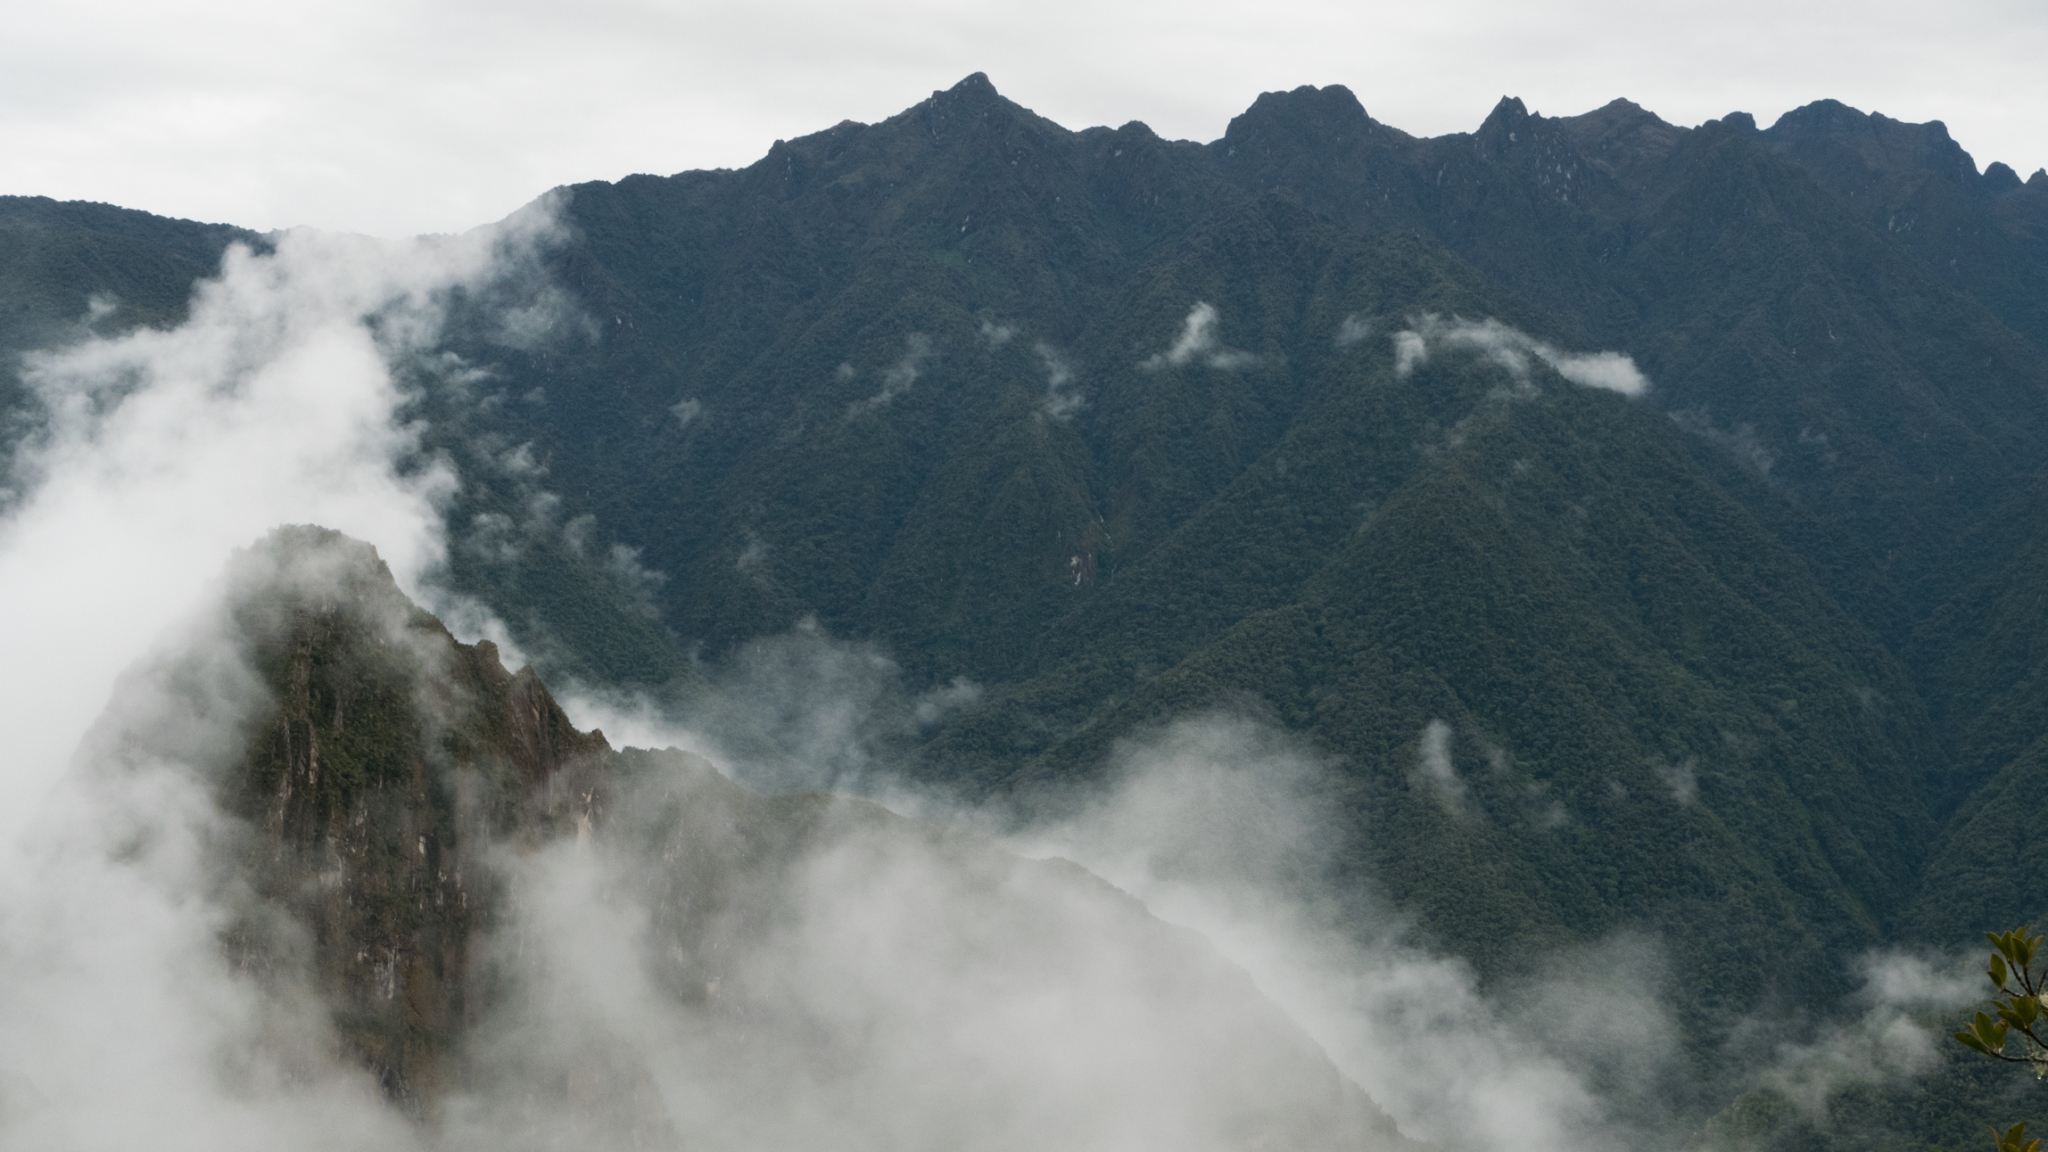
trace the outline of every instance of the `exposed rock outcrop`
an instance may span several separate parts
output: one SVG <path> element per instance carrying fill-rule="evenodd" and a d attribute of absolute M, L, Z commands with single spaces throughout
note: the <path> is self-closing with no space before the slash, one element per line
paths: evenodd
<path fill-rule="evenodd" d="M 504 844 L 537 845 L 598 821 L 609 798 L 609 745 L 601 733 L 579 734 L 530 668 L 509 674 L 490 641 L 465 646 L 400 592 L 373 548 L 322 528 L 284 528 L 237 557 L 231 569 L 233 642 L 272 696 L 249 726 L 246 757 L 219 781 L 221 804 L 249 824 L 244 871 L 253 892 L 305 938 L 296 949 L 252 918 L 239 925 L 229 944 L 243 963 L 260 969 L 289 961 L 310 965 L 340 1035 L 396 1099 L 412 1102 L 445 1086 L 448 1055 L 485 1006 L 477 980 L 476 943 L 494 927 L 506 893 L 488 855 Z"/>

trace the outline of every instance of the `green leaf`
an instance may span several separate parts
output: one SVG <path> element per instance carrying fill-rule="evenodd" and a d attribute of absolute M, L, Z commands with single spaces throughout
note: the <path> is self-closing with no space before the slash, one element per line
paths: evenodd
<path fill-rule="evenodd" d="M 1979 1011 L 1971 1025 L 1971 1030 L 1984 1045 L 1986 1051 L 1995 1053 L 2003 1049 L 2009 1027 L 2003 1023 L 1995 1022 L 1986 1014 Z"/>
<path fill-rule="evenodd" d="M 1954 1039 L 1968 1047 L 1981 1052 L 1989 1052 L 1983 1042 L 1970 1032 L 1966 1031 L 1959 1031 L 1953 1034 Z"/>
<path fill-rule="evenodd" d="M 1988 974 L 1993 984 L 2002 989 L 2006 983 L 2008 976 L 2008 968 L 2002 957 L 1995 953 L 1990 956 Z"/>

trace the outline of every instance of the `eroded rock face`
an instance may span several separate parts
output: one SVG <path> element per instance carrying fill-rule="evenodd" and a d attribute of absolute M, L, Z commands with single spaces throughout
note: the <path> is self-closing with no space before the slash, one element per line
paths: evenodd
<path fill-rule="evenodd" d="M 759 797 L 686 752 L 613 751 L 601 733 L 579 733 L 532 672 L 508 673 L 491 644 L 464 645 L 399 591 L 371 547 L 319 528 L 283 528 L 233 560 L 224 610 L 127 683 L 82 756 L 111 785 L 153 763 L 200 771 L 221 815 L 206 825 L 208 892 L 228 962 L 266 1003 L 268 1024 L 242 1040 L 289 1079 L 360 1068 L 431 1148 L 885 1147 L 1019 1149 L 1137 1141 L 1186 1148 L 1397 1149 L 1411 1146 L 1305 1035 L 1197 934 L 1156 921 L 1139 902 L 1071 863 L 1023 860 L 978 837 L 941 831 L 856 799 L 815 793 Z"/>
<path fill-rule="evenodd" d="M 495 925 L 506 891 L 488 856 L 502 845 L 537 845 L 598 820 L 608 797 L 610 747 L 601 733 L 579 734 L 531 670 L 509 674 L 489 641 L 466 647 L 398 590 L 373 548 L 319 528 L 288 528 L 236 558 L 232 571 L 231 641 L 267 690 L 268 704 L 249 720 L 246 753 L 218 782 L 221 804 L 249 825 L 243 873 L 259 904 L 283 917 L 244 917 L 228 941 L 239 962 L 261 970 L 289 963 L 310 967 L 341 1038 L 397 1100 L 412 1102 L 445 1088 L 448 1055 L 488 1000 L 475 958 L 477 940 Z"/>

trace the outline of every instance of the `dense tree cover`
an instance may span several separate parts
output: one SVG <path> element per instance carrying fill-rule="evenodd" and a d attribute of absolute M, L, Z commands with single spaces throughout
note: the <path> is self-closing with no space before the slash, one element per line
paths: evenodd
<path fill-rule="evenodd" d="M 161 218 L 144 212 L 93 203 L 59 202 L 41 197 L 0 196 L 0 427 L 9 443 L 21 432 L 21 421 L 35 418 L 18 376 L 24 351 L 64 343 L 94 331 L 113 332 L 144 325 L 167 325 L 182 319 L 195 282 L 216 272 L 224 249 L 237 240 L 259 245 L 262 239 L 242 228 Z"/>
<path fill-rule="evenodd" d="M 978 75 L 892 119 L 778 143 L 752 167 L 574 186 L 558 201 L 569 236 L 547 259 L 571 303 L 553 339 L 512 349 L 493 339 L 485 301 L 456 315 L 449 347 L 484 374 L 459 388 L 421 368 L 432 435 L 465 471 L 450 565 L 558 673 L 689 693 L 741 645 L 812 620 L 826 635 L 879 644 L 915 688 L 970 678 L 984 690 L 900 747 L 908 770 L 977 798 L 1017 798 L 1039 781 L 1087 779 L 1121 741 L 1174 716 L 1221 706 L 1269 718 L 1332 759 L 1328 801 L 1352 828 L 1340 874 L 1393 896 L 1425 936 L 1499 980 L 1530 951 L 1645 927 L 1669 944 L 1687 1037 L 1707 1065 L 1737 1020 L 1843 994 L 1840 957 L 1883 942 L 1948 943 L 2041 913 L 2025 813 L 2048 786 L 2048 600 L 2039 593 L 2048 551 L 2048 176 L 1978 171 L 1942 130 L 1815 104 L 1762 131 L 1743 114 L 1680 130 L 1625 102 L 1558 120 L 1506 99 L 1475 133 L 1422 140 L 1377 123 L 1341 87 L 1266 94 L 1211 145 L 1161 140 L 1141 124 L 1070 132 L 1004 100 Z M 1928 1093 L 1841 1106 L 1826 1135 L 1769 1091 L 1739 1099 L 1714 1131 L 1775 1145 L 1936 1140 L 2005 1082 L 1946 1065 Z M 1554 368 L 1565 353 L 1626 352 L 1650 383 L 1640 397 L 1582 386 Z M 221 235 L 162 221 L 134 276 L 168 277 Z M 4 284 L 55 285 L 57 258 L 0 255 Z M 112 244 L 136 221 L 79 219 L 70 251 Z M 56 208 L 0 204 L 7 221 Z"/>

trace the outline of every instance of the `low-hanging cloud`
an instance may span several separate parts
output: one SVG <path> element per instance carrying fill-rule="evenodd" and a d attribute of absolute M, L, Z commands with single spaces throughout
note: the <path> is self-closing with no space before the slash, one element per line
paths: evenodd
<path fill-rule="evenodd" d="M 1339 348 L 1346 348 L 1356 345 L 1372 335 L 1374 328 L 1369 320 L 1356 315 L 1347 315 L 1340 324 L 1333 340 L 1334 345 Z"/>
<path fill-rule="evenodd" d="M 494 949 L 515 994 L 475 1034 L 476 1085 L 448 1105 L 450 1148 L 519 1146 L 760 1148 L 859 1147 L 1009 1151 L 1059 1146 L 1188 1148 L 1194 1152 L 1264 1146 L 1411 1152 L 1399 1135 L 1237 971 L 1194 936 L 1147 916 L 1138 902 L 1065 861 L 1024 862 L 974 838 L 933 834 L 861 801 L 801 795 L 762 801 L 703 770 L 676 763 L 668 776 L 647 778 L 589 849 L 566 843 L 510 863 L 519 912 Z M 801 817 L 809 834 L 792 838 L 765 819 Z"/>
<path fill-rule="evenodd" d="M 848 785 L 934 822 L 975 828 L 1030 858 L 1073 860 L 1134 896 L 1164 921 L 1194 929 L 1254 981 L 1406 1135 L 1445 1147 L 1490 1143 L 1530 1149 L 1613 1149 L 1679 1141 L 1700 1122 L 1679 1100 L 1701 1091 L 1681 1044 L 1670 963 L 1656 937 L 1629 931 L 1527 960 L 1524 978 L 1488 992 L 1464 964 L 1413 944 L 1401 913 L 1333 869 L 1359 831 L 1336 817 L 1345 772 L 1288 735 L 1228 713 L 1185 719 L 1120 745 L 1108 761 L 1108 786 L 1027 790 L 1007 815 L 988 812 L 893 771 L 890 747 L 904 729 L 858 718 L 869 709 L 905 711 L 899 671 L 878 649 L 827 642 L 814 630 L 753 663 L 738 681 L 780 703 L 749 715 L 783 714 L 782 734 L 764 743 L 705 741 L 701 723 L 643 713 L 624 718 L 657 743 L 679 734 L 734 775 L 777 790 Z M 1708 1095 L 1769 1086 L 1806 1107 L 1854 1084 L 1904 1085 L 1925 1072 L 1935 1035 L 1925 1013 L 1968 996 L 1967 983 L 1919 960 L 1876 954 L 1859 960 L 1868 988 L 1850 1015 L 1788 1031 L 1782 1022 L 1759 1019 L 1746 1030 L 1738 1080 L 1703 1089 Z M 884 870 L 837 871 L 821 895 L 831 914 L 782 947 L 838 954 L 866 920 L 871 901 L 928 900 L 932 883 L 921 865 L 899 860 Z M 1425 726 L 1413 748 L 1415 785 L 1446 804 L 1464 800 L 1468 786 L 1456 769 L 1456 730 L 1441 720 Z M 1677 803 L 1692 803 L 1686 763 L 1653 767 Z M 955 995 L 954 980 L 982 980 L 965 964 L 923 974 L 940 998 Z M 984 693 L 954 685 L 957 706 L 978 707 Z M 1479 740 L 1497 775 L 1512 758 Z"/>
<path fill-rule="evenodd" d="M 1651 762 L 1651 770 L 1665 786 L 1674 802 L 1682 806 L 1690 805 L 1696 801 L 1698 796 L 1698 757 L 1687 755 L 1672 764 L 1660 758 Z"/>
<path fill-rule="evenodd" d="M 1073 386 L 1075 378 L 1073 369 L 1062 355 L 1049 344 L 1042 341 L 1035 343 L 1033 350 L 1039 358 L 1046 377 L 1046 390 L 1041 409 L 1047 417 L 1056 421 L 1067 421 L 1086 404 L 1086 398 Z"/>
<path fill-rule="evenodd" d="M 1463 815 L 1467 786 L 1457 772 L 1453 757 L 1454 734 L 1450 724 L 1434 718 L 1425 727 L 1418 741 L 1414 778 L 1454 813 Z"/>
<path fill-rule="evenodd" d="M 907 682 L 903 669 L 878 644 L 837 639 L 810 616 L 784 634 L 754 639 L 719 661 L 703 666 L 709 687 L 679 712 L 645 693 L 584 684 L 565 685 L 559 695 L 572 718 L 585 727 L 600 727 L 632 746 L 676 746 L 707 757 L 729 775 L 767 794 L 809 788 L 892 795 L 914 808 L 917 802 L 898 788 L 892 767 L 906 754 L 919 731 L 981 701 L 983 688 L 967 677 L 922 686 Z"/>
<path fill-rule="evenodd" d="M 1633 397 L 1644 394 L 1650 384 L 1628 355 L 1619 352 L 1569 353 L 1491 318 L 1475 321 L 1426 313 L 1411 320 L 1410 326 L 1391 335 L 1397 375 L 1405 377 L 1428 360 L 1433 349 L 1451 349 L 1475 355 L 1508 371 L 1519 382 L 1527 383 L 1533 362 L 1543 362 L 1571 383 Z"/>
<path fill-rule="evenodd" d="M 1856 1013 L 1845 1018 L 1804 1023 L 1796 1037 L 1785 1038 L 1783 1022 L 1772 1028 L 1756 1022 L 1747 1044 L 1755 1060 L 1751 1083 L 1780 1093 L 1809 1118 L 1825 1122 L 1830 1097 L 1843 1089 L 1860 1086 L 1903 1086 L 1938 1067 L 1941 1047 L 1951 1042 L 1941 1020 L 1981 999 L 1984 982 L 1977 956 L 1941 956 L 1883 949 L 1861 955 L 1854 963 L 1862 985 L 1852 1002 Z"/>
<path fill-rule="evenodd" d="M 1110 789 L 1063 818 L 1040 822 L 1015 836 L 1021 850 L 1074 858 L 1144 901 L 1161 918 L 1199 930 L 1312 1036 L 1344 1074 L 1392 1117 L 1407 1136 L 1443 1147 L 1502 1146 L 1531 1150 L 1621 1148 L 1630 1135 L 1579 1065 L 1588 1062 L 1656 1069 L 1667 1064 L 1674 1025 L 1654 994 L 1655 949 L 1609 948 L 1599 963 L 1576 963 L 1572 971 L 1597 974 L 1596 986 L 1556 978 L 1520 994 L 1524 1012 L 1488 1000 L 1467 967 L 1408 944 L 1404 919 L 1331 871 L 1350 834 L 1333 819 L 1330 791 L 1341 778 L 1329 764 L 1260 724 L 1225 714 L 1182 720 L 1117 752 Z M 1537 1009 L 1595 995 L 1605 998 L 1605 1030 L 1596 1036 L 1572 1035 L 1576 1012 Z"/>
<path fill-rule="evenodd" d="M 419 391 L 431 392 L 436 423 L 433 452 L 442 468 L 461 474 L 472 500 L 444 508 L 449 551 L 464 559 L 506 570 L 516 584 L 518 566 L 534 562 L 578 567 L 582 578 L 609 585 L 629 611 L 650 621 L 660 616 L 657 594 L 667 575 L 644 564 L 640 546 L 609 538 L 594 513 L 568 514 L 569 502 L 550 486 L 552 451 L 537 453 L 531 441 L 518 442 L 478 420 L 505 404 L 506 394 L 487 387 L 498 378 L 493 370 L 465 363 L 451 352 L 414 358 L 426 366 L 407 373 Z M 526 659 L 502 621 L 484 605 L 429 586 L 437 610 L 458 633 L 491 639 L 510 659 Z M 542 658 L 559 654 L 545 622 L 528 617 L 521 621 L 527 646 Z M 699 400 L 687 399 L 669 407 L 679 431 L 690 427 L 705 411 Z M 556 295 L 543 283 L 535 293 L 546 300 Z"/>
<path fill-rule="evenodd" d="M 1708 408 L 1703 405 L 1673 411 L 1669 415 L 1674 424 L 1718 447 L 1763 480 L 1770 481 L 1778 458 L 1765 442 L 1755 425 L 1747 421 L 1739 422 L 1727 430 L 1717 426 Z"/>
<path fill-rule="evenodd" d="M 420 428 L 408 422 L 409 393 L 396 367 L 427 347 L 436 334 L 446 290 L 530 270 L 530 254 L 554 235 L 552 219 L 539 211 L 460 237 L 393 243 L 313 233 L 284 233 L 271 255 L 230 248 L 219 278 L 197 288 L 188 322 L 173 330 L 145 329 L 32 356 L 23 374 L 38 424 L 12 448 L 9 484 L 18 494 L 0 527 L 0 646 L 10 653 L 0 695 L 19 718 L 4 786 L 15 799 L 32 796 L 54 779 L 115 679 L 216 574 L 228 553 L 278 523 L 315 520 L 377 542 L 405 586 L 433 599 L 422 582 L 443 548 L 440 510 L 457 480 L 444 463 L 420 454 Z M 24 807 L 10 802 L 0 832 Z"/>
<path fill-rule="evenodd" d="M 1416 367 L 1428 361 L 1428 347 L 1422 336 L 1413 330 L 1404 330 L 1394 334 L 1391 339 L 1395 354 L 1395 369 L 1397 376 L 1405 377 L 1411 374 Z"/>
<path fill-rule="evenodd" d="M 0 1082 L 7 1084 L 0 1143 L 26 1147 L 310 1148 L 406 1147 L 412 1135 L 359 1072 L 332 1062 L 311 1000 L 267 995 L 231 971 L 219 948 L 227 908 L 206 847 L 233 833 L 205 785 L 209 763 L 234 754 L 236 726 L 262 693 L 219 648 L 220 630 L 196 611 L 217 586 L 227 556 L 278 523 L 319 521 L 379 542 L 399 581 L 443 612 L 488 615 L 428 584 L 444 550 L 442 514 L 457 481 L 448 463 L 422 451 L 410 379 L 473 385 L 467 369 L 429 357 L 450 291 L 521 293 L 555 227 L 544 206 L 489 230 L 399 244 L 306 232 L 280 234 L 269 254 L 231 247 L 216 278 L 197 287 L 184 325 L 96 338 L 28 358 L 22 377 L 32 406 L 30 431 L 9 447 L 11 501 L 0 524 L 0 712 L 11 735 L 0 783 L 0 999 Z M 124 673 L 162 643 L 199 660 L 174 695 Z M 97 716 L 99 726 L 150 732 L 149 756 L 80 743 Z M 515 450 L 507 467 L 531 467 Z"/>
<path fill-rule="evenodd" d="M 1686 1146 L 1699 1121 L 1678 1100 L 1701 1087 L 1681 1042 L 1670 961 L 1656 937 L 1630 931 L 1526 959 L 1521 976 L 1488 993 L 1464 964 L 1414 945 L 1403 916 L 1333 868 L 1358 832 L 1339 823 L 1344 771 L 1286 735 L 1239 716 L 1215 714 L 1182 720 L 1118 746 L 1106 789 L 1051 803 L 1007 835 L 1020 852 L 1074 859 L 1138 897 L 1159 917 L 1199 930 L 1314 1038 L 1337 1066 L 1412 1137 L 1444 1147 L 1501 1146 L 1533 1150 Z M 1942 1036 L 1939 1020 L 1977 997 L 1982 973 L 1949 958 L 1879 951 L 1852 960 L 1863 986 L 1844 1015 L 1793 1023 L 1761 1016 L 1736 1030 L 1736 1078 L 1707 1090 L 1727 1097 L 1754 1086 L 1777 1090 L 1822 1123 L 1832 1094 L 1859 1085 L 1906 1086 L 1931 1071 Z M 1417 775 L 1448 802 L 1441 775 L 1454 772 L 1451 726 L 1432 721 L 1419 741 Z"/>
<path fill-rule="evenodd" d="M 883 371 L 881 388 L 874 395 L 848 405 L 848 418 L 885 407 L 909 389 L 923 373 L 934 352 L 933 342 L 927 334 L 914 332 L 906 337 L 905 355 L 893 365 Z M 842 364 L 840 369 L 845 370 L 845 378 L 852 378 L 849 366 Z"/>
<path fill-rule="evenodd" d="M 1258 358 L 1252 353 L 1224 346 L 1215 331 L 1221 317 L 1216 308 L 1206 302 L 1198 301 L 1193 305 L 1184 321 L 1182 331 L 1169 348 L 1142 361 L 1139 366 L 1142 370 L 1153 371 L 1195 363 L 1219 370 L 1239 370 L 1255 366 Z"/>
<path fill-rule="evenodd" d="M 65 892 L 137 933 L 118 960 L 78 966 L 71 996 L 13 1051 L 63 1057 L 67 1103 L 92 1110 L 83 1121 L 44 1113 L 64 1136 L 90 1124 L 133 1135 L 190 1095 L 195 1146 L 424 1149 L 871 1146 L 1015 1150 L 1063 1143 L 1234 1149 L 1251 1133 L 1286 1146 L 1420 1152 L 1414 1141 L 1601 1150 L 1641 1144 L 1628 1110 L 1657 1095 L 1675 1045 L 1655 944 L 1621 938 L 1539 966 L 1549 973 L 1505 996 L 1484 994 L 1465 966 L 1406 943 L 1403 919 L 1330 871 L 1351 833 L 1332 816 L 1333 765 L 1266 726 L 1222 714 L 1183 721 L 1116 750 L 1107 791 L 1043 797 L 1002 835 L 1023 856 L 1073 859 L 1116 887 L 1058 859 L 1024 867 L 977 837 L 913 826 L 857 801 L 802 793 L 822 783 L 855 784 L 946 815 L 947 800 L 890 775 L 884 760 L 894 729 L 978 704 L 981 690 L 961 681 L 915 694 L 878 649 L 832 641 L 813 626 L 744 654 L 721 678 L 739 718 L 706 716 L 759 784 L 794 792 L 773 824 L 744 815 L 753 800 L 704 772 L 634 777 L 599 835 L 496 858 L 513 894 L 500 930 L 482 945 L 502 990 L 467 1040 L 469 1068 L 430 1128 L 412 1125 L 324 1043 L 318 999 L 251 987 L 222 964 L 194 845 L 222 820 L 185 776 L 133 774 L 121 798 L 156 822 L 148 853 L 110 866 L 134 819 L 84 842 L 87 858 L 127 887 L 158 885 L 151 900 L 112 901 L 73 882 Z M 105 1088 L 75 1007 L 105 978 L 156 990 L 123 1023 L 173 1029 L 124 1054 L 152 1079 L 118 1106 L 93 1106 Z M 228 1083 L 204 1071 L 209 1052 L 241 1045 L 260 1056 Z M 231 712 L 252 697 L 228 665 L 215 694 Z M 118 712 L 152 733 L 157 712 L 130 702 Z M 232 754 L 188 738 L 182 760 Z M 658 714 L 640 737 L 669 742 Z M 1440 723 L 1434 744 L 1448 758 L 1451 730 Z"/>

